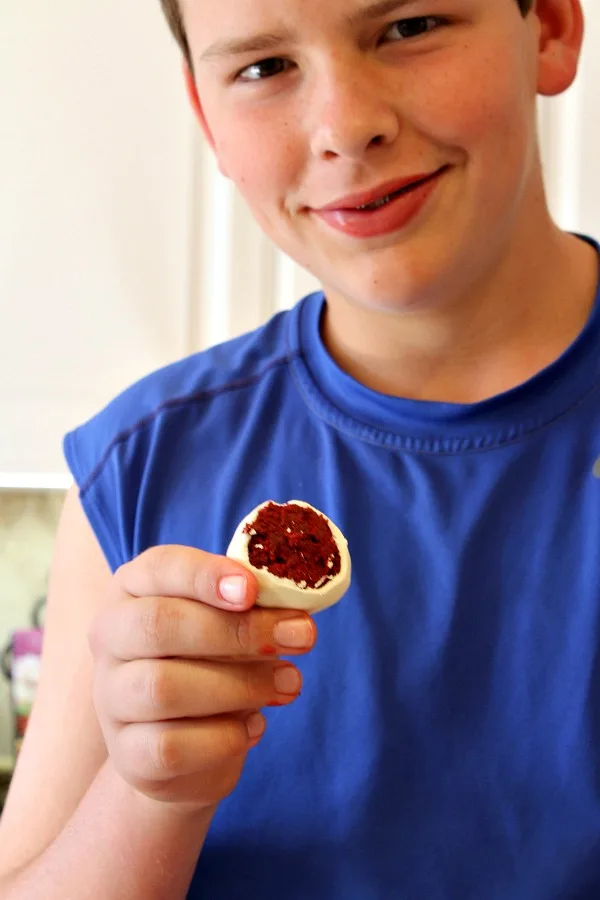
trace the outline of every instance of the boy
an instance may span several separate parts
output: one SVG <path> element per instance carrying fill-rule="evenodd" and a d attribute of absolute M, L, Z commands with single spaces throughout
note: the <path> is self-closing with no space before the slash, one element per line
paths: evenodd
<path fill-rule="evenodd" d="M 535 130 L 535 94 L 558 94 L 574 79 L 583 31 L 579 0 L 539 0 L 530 7 L 511 0 L 219 0 L 164 2 L 187 56 L 186 81 L 194 109 L 223 171 L 240 188 L 265 231 L 323 282 L 324 294 L 313 295 L 257 332 L 168 368 L 135 385 L 64 442 L 77 485 L 65 504 L 52 575 L 41 688 L 2 823 L 3 897 L 235 900 L 242 897 L 329 900 L 581 900 L 600 896 L 600 708 L 598 667 L 600 487 L 592 472 L 600 450 L 598 246 L 556 229 L 546 208 Z M 251 573 L 221 556 L 238 521 L 259 502 L 303 498 L 325 512 L 347 534 L 353 559 L 353 584 L 345 599 L 314 622 L 307 615 L 254 608 L 257 589 Z"/>

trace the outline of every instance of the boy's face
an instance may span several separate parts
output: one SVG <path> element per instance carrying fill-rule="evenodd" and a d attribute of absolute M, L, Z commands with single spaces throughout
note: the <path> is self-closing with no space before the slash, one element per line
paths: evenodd
<path fill-rule="evenodd" d="M 522 241 L 544 209 L 535 134 L 535 101 L 538 85 L 540 22 L 533 14 L 524 20 L 514 0 L 185 0 L 183 8 L 204 122 L 222 171 L 236 183 L 265 232 L 284 250 L 317 276 L 328 292 L 364 305 L 384 309 L 428 307 L 444 295 L 459 293 L 490 269 L 517 238 Z M 431 181 L 374 211 L 356 209 L 364 192 L 377 199 L 398 186 L 431 176 Z M 254 41 L 261 46 L 234 53 L 217 45 Z"/>

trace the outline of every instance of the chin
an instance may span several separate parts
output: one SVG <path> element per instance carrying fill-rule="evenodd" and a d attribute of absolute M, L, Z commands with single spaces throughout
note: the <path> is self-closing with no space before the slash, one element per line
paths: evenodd
<path fill-rule="evenodd" d="M 397 247 L 393 253 L 389 251 L 366 257 L 360 262 L 357 258 L 336 270 L 320 273 L 326 296 L 333 298 L 338 297 L 353 305 L 383 313 L 414 312 L 433 308 L 447 294 L 449 285 L 454 279 L 449 259 L 443 260 L 431 251 L 425 254 L 410 254 Z"/>
<path fill-rule="evenodd" d="M 362 284 L 355 282 L 350 285 L 344 285 L 339 283 L 334 286 L 324 286 L 324 292 L 329 301 L 341 302 L 373 312 L 385 314 L 393 314 L 401 312 L 415 312 L 431 308 L 434 304 L 440 300 L 440 290 L 436 291 L 432 286 L 421 283 L 417 284 L 404 282 L 400 283 L 387 284 L 383 281 L 376 284 Z"/>

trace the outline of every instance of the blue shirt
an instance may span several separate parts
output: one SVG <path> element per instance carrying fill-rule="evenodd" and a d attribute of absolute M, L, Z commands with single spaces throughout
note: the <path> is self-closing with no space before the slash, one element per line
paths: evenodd
<path fill-rule="evenodd" d="M 521 386 L 474 406 L 413 401 L 376 394 L 342 372 L 328 355 L 318 332 L 324 297 L 317 293 L 255 332 L 159 371 L 127 390 L 104 411 L 65 439 L 65 452 L 80 489 L 84 508 L 113 569 L 153 544 L 180 543 L 223 554 L 238 520 L 263 500 L 304 499 L 330 515 L 348 537 L 353 562 L 353 586 L 340 604 L 318 615 L 319 639 L 314 651 L 298 662 L 304 677 L 303 695 L 289 708 L 267 710 L 268 729 L 259 747 L 250 753 L 238 788 L 219 807 L 189 893 L 190 900 L 259 900 L 597 900 L 600 895 L 600 482 L 593 472 L 600 450 L 600 290 L 590 320 L 578 338 L 556 362 Z"/>

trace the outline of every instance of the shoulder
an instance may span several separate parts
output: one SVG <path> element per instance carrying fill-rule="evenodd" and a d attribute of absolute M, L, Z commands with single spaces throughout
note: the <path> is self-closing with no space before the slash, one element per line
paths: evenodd
<path fill-rule="evenodd" d="M 228 408 L 239 402 L 239 396 L 260 388 L 264 382 L 285 372 L 289 363 L 300 353 L 289 339 L 291 317 L 297 314 L 297 309 L 276 314 L 267 324 L 252 332 L 181 360 L 149 374 L 126 389 L 90 420 L 67 434 L 64 440 L 65 457 L 81 492 L 85 492 L 117 450 L 136 443 L 151 441 L 153 432 L 164 426 L 166 418 L 172 424 L 184 421 L 186 411 L 193 407 L 196 419 L 209 409 L 213 412 L 226 417 Z"/>

